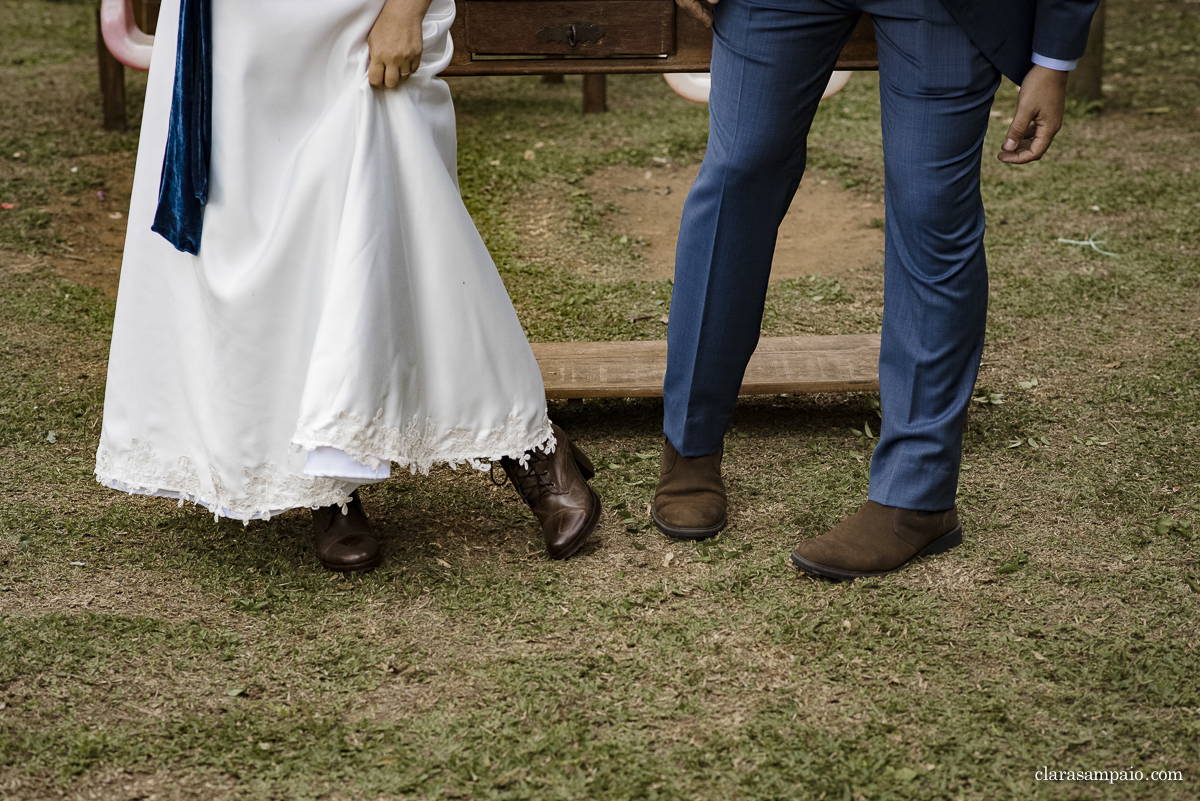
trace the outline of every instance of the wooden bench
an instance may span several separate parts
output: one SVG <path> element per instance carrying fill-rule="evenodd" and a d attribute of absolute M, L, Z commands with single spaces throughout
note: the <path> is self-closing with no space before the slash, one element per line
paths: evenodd
<path fill-rule="evenodd" d="M 745 373 L 741 389 L 742 395 L 878 390 L 878 361 L 880 337 L 876 334 L 784 337 L 762 339 Z M 615 341 L 583 343 L 534 343 L 532 347 L 542 372 L 547 398 L 572 399 L 591 397 L 653 397 L 662 395 L 667 349 L 665 341 Z"/>
<path fill-rule="evenodd" d="M 603 110 L 605 98 L 604 74 L 706 72 L 710 65 L 712 33 L 676 7 L 673 0 L 457 0 L 457 16 L 451 31 L 455 44 L 454 58 L 442 75 L 457 76 L 583 74 L 585 112 Z M 877 390 L 879 335 L 763 338 L 750 363 L 741 389 L 743 395 Z M 666 360 L 665 341 L 630 342 L 546 343 L 533 344 L 549 398 L 661 396 Z M 864 14 L 837 62 L 838 70 L 871 70 L 877 68 L 873 26 Z M 121 64 L 114 61 L 100 41 L 101 81 L 105 93 L 106 125 L 119 114 L 119 127 L 124 127 L 124 92 L 121 84 L 119 104 L 108 96 L 120 79 Z M 152 33 L 158 12 L 158 0 L 134 0 L 135 15 L 142 30 Z M 111 61 L 105 78 L 105 55 Z"/>

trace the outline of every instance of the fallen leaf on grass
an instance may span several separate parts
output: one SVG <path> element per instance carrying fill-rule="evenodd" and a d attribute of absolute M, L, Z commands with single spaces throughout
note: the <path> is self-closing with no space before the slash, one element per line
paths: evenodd
<path fill-rule="evenodd" d="M 1189 521 L 1178 520 L 1168 516 L 1163 516 L 1158 519 L 1154 525 L 1154 531 L 1157 536 L 1164 536 L 1170 534 L 1187 537 L 1191 534 L 1191 525 Z"/>
<path fill-rule="evenodd" d="M 452 569 L 451 564 L 441 558 L 436 558 L 436 563 L 448 569 Z"/>
<path fill-rule="evenodd" d="M 1005 563 L 996 570 L 997 574 L 1006 574 L 1016 572 L 1028 564 L 1029 554 L 1022 550 L 1018 549 L 1016 553 Z"/>

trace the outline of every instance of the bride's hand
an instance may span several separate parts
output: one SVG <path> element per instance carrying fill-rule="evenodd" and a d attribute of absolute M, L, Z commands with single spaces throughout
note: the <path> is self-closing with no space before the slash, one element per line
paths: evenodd
<path fill-rule="evenodd" d="M 422 22 L 432 0 L 387 0 L 367 37 L 370 59 L 368 74 L 370 84 L 374 87 L 394 88 L 418 68 L 423 50 L 422 31 Z"/>
<path fill-rule="evenodd" d="M 713 23 L 713 12 L 710 6 L 716 4 L 719 0 L 675 0 L 676 4 L 687 13 L 698 20 L 707 27 L 711 28 Z"/>

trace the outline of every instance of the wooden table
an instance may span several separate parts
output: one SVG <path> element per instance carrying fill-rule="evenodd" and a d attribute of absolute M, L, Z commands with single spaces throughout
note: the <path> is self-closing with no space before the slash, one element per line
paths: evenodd
<path fill-rule="evenodd" d="M 549 75 L 580 74 L 584 76 L 583 113 L 606 111 L 605 74 L 639 73 L 708 72 L 712 42 L 711 31 L 676 7 L 673 0 L 456 0 L 457 14 L 451 33 L 455 43 L 454 59 L 442 75 Z M 878 68 L 873 27 L 867 14 L 863 16 L 836 63 L 839 70 L 873 70 Z"/>
<path fill-rule="evenodd" d="M 457 15 L 451 31 L 456 50 L 444 76 L 533 75 L 583 74 L 585 111 L 604 110 L 604 75 L 626 73 L 707 72 L 710 65 L 712 32 L 676 7 L 673 0 L 457 0 Z M 766 394 L 877 390 L 879 335 L 763 338 L 746 371 L 741 394 Z M 667 349 L 665 341 L 541 343 L 533 345 L 549 398 L 661 396 Z M 877 70 L 874 30 L 869 17 L 864 15 L 837 61 L 838 70 Z M 106 50 L 100 42 L 102 88 L 105 92 L 106 126 L 117 117 L 117 103 L 108 95 L 120 77 L 120 65 L 105 67 Z M 158 10 L 158 0 L 134 0 L 140 26 L 152 34 Z M 119 106 L 120 128 L 124 125 L 123 85 Z"/>

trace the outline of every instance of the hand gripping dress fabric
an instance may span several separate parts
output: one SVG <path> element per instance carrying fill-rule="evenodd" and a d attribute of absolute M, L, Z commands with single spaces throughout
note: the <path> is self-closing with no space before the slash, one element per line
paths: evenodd
<path fill-rule="evenodd" d="M 454 0 L 434 0 L 423 24 L 424 53 L 420 68 L 396 90 L 373 90 L 367 80 L 367 36 L 384 0 L 213 0 L 213 101 L 210 185 L 198 255 L 184 254 L 152 230 L 171 106 L 180 0 L 165 0 L 152 58 L 114 327 L 96 477 L 111 488 L 196 502 L 221 515 L 249 521 L 291 509 L 340 503 L 362 478 L 306 473 L 309 452 L 335 453 L 379 476 L 391 463 L 425 473 L 436 463 L 475 465 L 553 444 L 540 372 L 490 256 L 458 194 L 454 113 L 447 85 L 436 76 L 450 60 Z"/>

